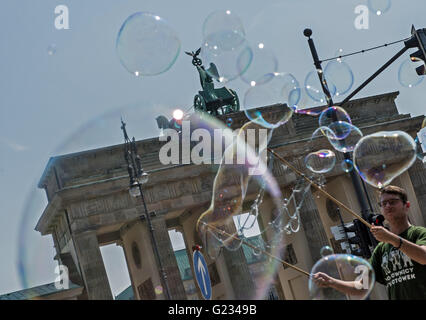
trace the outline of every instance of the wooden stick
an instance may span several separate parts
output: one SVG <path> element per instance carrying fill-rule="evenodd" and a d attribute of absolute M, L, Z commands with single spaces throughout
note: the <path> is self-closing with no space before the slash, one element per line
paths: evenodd
<path fill-rule="evenodd" d="M 266 149 L 284 164 L 301 177 L 303 178 L 313 186 L 325 196 L 339 206 L 345 209 L 346 211 L 354 216 L 370 229 L 371 225 L 365 220 L 344 204 L 332 196 L 324 190 L 318 185 L 314 182 L 308 178 L 301 172 L 287 161 L 281 157 L 275 152 L 271 149 L 270 148 Z"/>
<path fill-rule="evenodd" d="M 244 244 L 252 248 L 253 249 L 258 250 L 272 258 L 280 262 L 284 265 L 297 271 L 304 274 L 309 277 L 310 275 L 308 272 L 293 265 L 288 263 L 285 261 L 275 256 L 274 256 L 268 252 L 249 243 L 235 236 L 230 234 L 223 230 L 217 228 L 211 225 L 204 222 L 202 222 L 204 225 L 216 231 L 234 239 L 240 241 Z"/>

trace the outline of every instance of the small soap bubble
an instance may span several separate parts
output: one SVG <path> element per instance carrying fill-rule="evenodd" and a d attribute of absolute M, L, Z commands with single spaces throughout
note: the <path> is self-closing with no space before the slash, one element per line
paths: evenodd
<path fill-rule="evenodd" d="M 163 293 L 163 287 L 160 285 L 159 285 L 155 287 L 155 294 L 159 295 Z"/>
<path fill-rule="evenodd" d="M 305 158 L 305 164 L 308 169 L 313 172 L 318 173 L 324 173 L 328 172 L 332 170 L 335 164 L 336 160 L 335 154 L 332 150 L 322 149 L 321 150 L 314 152 L 309 153 Z"/>
<path fill-rule="evenodd" d="M 55 44 L 50 44 L 47 49 L 47 51 L 48 55 L 52 56 L 53 55 L 57 52 L 56 51 L 57 48 Z"/>
<path fill-rule="evenodd" d="M 323 126 L 327 127 L 334 122 L 339 121 L 344 121 L 350 123 L 351 123 L 351 119 L 349 115 L 345 109 L 341 107 L 337 106 L 332 106 L 322 111 L 319 118 L 319 127 Z"/>
<path fill-rule="evenodd" d="M 227 118 L 226 121 L 226 125 L 229 127 L 231 127 L 233 123 L 233 119 L 231 118 Z"/>
<path fill-rule="evenodd" d="M 375 14 L 379 16 L 385 13 L 390 9 L 391 5 L 391 0 L 368 0 L 368 6 L 371 11 Z"/>
<path fill-rule="evenodd" d="M 363 136 L 363 135 L 360 129 L 350 123 L 343 121 L 334 122 L 327 127 L 319 127 L 322 131 L 327 137 L 330 143 L 333 147 L 336 150 L 344 153 L 353 151 L 356 145 Z"/>
<path fill-rule="evenodd" d="M 341 164 L 342 170 L 347 173 L 351 172 L 353 169 L 353 163 L 350 159 L 346 159 L 341 162 Z"/>
<path fill-rule="evenodd" d="M 332 255 L 334 253 L 332 248 L 329 246 L 326 246 L 322 247 L 320 251 L 320 255 L 323 257 L 330 255 Z"/>

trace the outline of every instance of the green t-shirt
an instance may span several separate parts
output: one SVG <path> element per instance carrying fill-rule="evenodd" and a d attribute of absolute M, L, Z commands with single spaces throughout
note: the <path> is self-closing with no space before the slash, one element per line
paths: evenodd
<path fill-rule="evenodd" d="M 405 300 L 426 299 L 426 265 L 422 265 L 412 260 L 406 255 L 402 251 L 398 250 L 389 243 L 380 242 L 375 249 L 370 259 L 370 263 L 375 271 L 376 281 L 386 286 L 389 298 L 392 300 Z M 398 236 L 403 238 L 418 245 L 426 245 L 426 228 L 419 226 L 411 226 Z"/>

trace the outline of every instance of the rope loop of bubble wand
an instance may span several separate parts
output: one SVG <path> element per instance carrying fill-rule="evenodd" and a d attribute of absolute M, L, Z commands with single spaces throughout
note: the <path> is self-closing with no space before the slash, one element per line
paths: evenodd
<path fill-rule="evenodd" d="M 253 245 L 250 243 L 245 241 L 234 235 L 232 235 L 223 230 L 217 228 L 211 225 L 204 222 L 202 222 L 202 224 L 209 228 L 210 228 L 225 235 L 226 236 L 231 237 L 236 240 L 241 242 L 251 248 L 255 250 L 257 250 L 266 255 L 278 261 L 284 265 L 306 275 L 306 276 L 310 277 L 310 273 L 291 264 L 281 259 L 262 249 Z"/>
<path fill-rule="evenodd" d="M 354 211 L 338 200 L 324 190 L 317 184 L 308 178 L 307 179 L 306 175 L 301 172 L 287 161 L 281 157 L 274 151 L 270 148 L 266 149 L 278 159 L 285 165 L 298 175 L 303 178 L 309 183 L 313 186 L 326 197 L 332 201 L 337 205 L 343 208 L 349 213 L 354 216 L 370 229 L 372 227 L 371 226 L 367 221 L 357 214 Z"/>

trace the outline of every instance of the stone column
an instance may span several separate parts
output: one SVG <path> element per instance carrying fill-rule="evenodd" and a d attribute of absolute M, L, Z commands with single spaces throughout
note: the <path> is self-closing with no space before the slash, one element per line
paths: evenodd
<path fill-rule="evenodd" d="M 180 272 L 178 267 L 174 253 L 170 240 L 166 223 L 163 217 L 152 217 L 151 220 L 154 231 L 154 234 L 157 245 L 160 261 L 161 259 L 162 266 L 166 274 L 170 297 L 171 300 L 187 300 L 185 289 L 182 281 L 180 276 Z M 161 270 L 158 271 L 161 278 Z"/>
<path fill-rule="evenodd" d="M 234 292 L 236 300 L 243 300 L 252 299 L 254 295 L 255 291 L 255 285 L 250 272 L 243 250 L 242 245 L 238 250 L 234 251 L 235 250 L 230 251 L 225 248 L 222 249 L 223 256 Z M 233 223 L 225 226 L 225 231 L 229 234 L 234 234 L 236 231 L 236 229 Z"/>
<path fill-rule="evenodd" d="M 412 167 L 407 171 L 411 179 L 412 184 L 421 212 L 424 224 L 426 221 L 426 169 L 425 165 L 417 159 L 416 160 Z"/>
<path fill-rule="evenodd" d="M 311 191 L 309 190 L 307 193 L 302 207 L 300 213 L 301 222 L 304 230 L 308 245 L 310 253 L 312 257 L 314 263 L 321 258 L 320 252 L 321 248 L 329 244 L 326 233 L 323 226 L 322 222 Z"/>
<path fill-rule="evenodd" d="M 85 231 L 74 235 L 76 250 L 82 271 L 83 278 L 87 294 L 89 300 L 112 300 L 113 298 L 110 287 L 97 238 L 96 231 L 91 230 L 89 231 Z"/>

